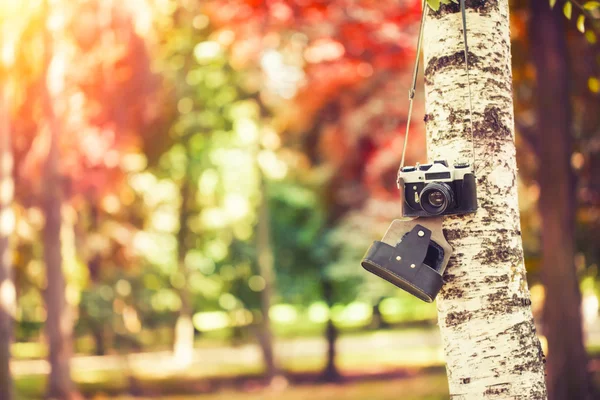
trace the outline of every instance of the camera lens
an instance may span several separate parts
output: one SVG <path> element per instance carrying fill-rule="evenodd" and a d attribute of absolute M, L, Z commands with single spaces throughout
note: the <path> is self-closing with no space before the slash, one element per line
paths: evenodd
<path fill-rule="evenodd" d="M 425 186 L 420 195 L 420 204 L 422 209 L 429 214 L 434 215 L 439 215 L 444 213 L 450 204 L 454 202 L 452 188 L 445 183 L 438 182 L 434 182 Z"/>
<path fill-rule="evenodd" d="M 442 193 L 438 191 L 434 191 L 429 194 L 428 198 L 429 204 L 436 208 L 441 207 L 444 203 L 446 199 Z"/>

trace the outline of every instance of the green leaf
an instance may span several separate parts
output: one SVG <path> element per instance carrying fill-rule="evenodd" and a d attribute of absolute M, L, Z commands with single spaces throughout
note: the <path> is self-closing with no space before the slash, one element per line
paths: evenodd
<path fill-rule="evenodd" d="M 428 3 L 430 7 L 433 11 L 438 11 L 440 7 L 440 0 L 428 0 Z"/>
<path fill-rule="evenodd" d="M 599 79 L 594 77 L 590 77 L 588 80 L 588 87 L 590 91 L 594 93 L 598 93 L 600 90 L 600 81 Z"/>
<path fill-rule="evenodd" d="M 600 2 L 596 1 L 587 1 L 583 6 L 583 8 L 589 10 L 593 10 L 599 8 L 600 8 Z"/>
<path fill-rule="evenodd" d="M 563 12 L 566 17 L 566 18 L 570 20 L 572 15 L 572 3 L 570 2 L 566 2 L 563 8 Z"/>
<path fill-rule="evenodd" d="M 553 8 L 555 5 L 557 0 L 550 0 L 549 3 L 550 3 L 550 7 Z"/>
<path fill-rule="evenodd" d="M 594 44 L 597 42 L 597 38 L 593 30 L 589 30 L 585 32 L 586 41 L 587 40 L 589 44 Z"/>
<path fill-rule="evenodd" d="M 585 16 L 580 14 L 577 20 L 577 28 L 580 32 L 585 33 Z"/>

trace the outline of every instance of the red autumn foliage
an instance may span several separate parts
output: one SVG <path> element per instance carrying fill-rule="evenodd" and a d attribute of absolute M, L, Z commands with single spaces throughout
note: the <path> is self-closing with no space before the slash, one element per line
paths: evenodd
<path fill-rule="evenodd" d="M 346 202 L 348 207 L 356 207 L 365 196 L 347 196 L 349 192 L 362 193 L 388 198 L 398 198 L 394 182 L 402 147 L 406 119 L 407 97 L 421 7 L 420 1 L 384 1 L 254 0 L 216 0 L 207 2 L 205 9 L 215 27 L 219 30 L 233 32 L 235 38 L 229 47 L 234 58 L 241 58 L 239 64 L 245 66 L 258 63 L 265 50 L 274 49 L 285 53 L 286 49 L 302 47 L 304 57 L 300 64 L 304 74 L 304 83 L 294 97 L 293 106 L 298 112 L 283 112 L 285 121 L 281 124 L 287 132 L 295 132 L 301 136 L 313 164 L 327 163 L 336 169 L 335 178 L 338 182 L 334 201 L 340 205 Z M 423 146 L 413 145 L 408 153 L 409 162 L 422 155 Z M 413 134 L 423 143 L 425 138 L 417 133 L 422 125 L 413 120 L 414 128 Z M 418 104 L 414 116 L 422 115 L 422 109 Z"/>
<path fill-rule="evenodd" d="M 157 80 L 150 69 L 150 59 L 144 39 L 135 31 L 133 16 L 123 6 L 97 1 L 75 3 L 64 16 L 66 22 L 59 32 L 50 33 L 44 30 L 46 16 L 41 13 L 30 21 L 19 43 L 17 83 L 20 91 L 15 112 L 15 133 L 16 175 L 18 182 L 19 197 L 27 204 L 35 199 L 41 190 L 40 179 L 43 161 L 48 153 L 49 136 L 47 128 L 53 113 L 60 131 L 60 162 L 61 174 L 64 178 L 64 192 L 69 198 L 78 194 L 98 196 L 114 187 L 121 177 L 121 161 L 124 154 L 137 151 L 142 145 L 144 128 L 154 119 L 151 93 L 156 89 Z M 45 87 L 60 85 L 61 89 L 51 94 L 52 110 L 43 103 Z"/>

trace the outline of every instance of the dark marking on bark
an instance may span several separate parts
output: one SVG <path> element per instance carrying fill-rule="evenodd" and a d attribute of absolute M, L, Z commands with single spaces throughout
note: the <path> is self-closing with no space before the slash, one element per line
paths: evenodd
<path fill-rule="evenodd" d="M 456 111 L 452 109 L 449 114 L 448 118 L 448 122 L 453 126 L 456 121 L 457 120 Z"/>
<path fill-rule="evenodd" d="M 494 388 L 488 387 L 483 394 L 486 395 L 499 395 L 504 394 L 509 392 L 508 388 L 505 387 L 501 388 Z"/>
<path fill-rule="evenodd" d="M 460 384 L 469 384 L 471 380 L 470 376 L 465 378 L 461 378 L 460 382 L 462 383 Z"/>
<path fill-rule="evenodd" d="M 509 335 L 511 339 L 519 341 L 521 351 L 515 351 L 512 355 L 513 359 L 519 361 L 515 366 L 512 372 L 516 374 L 521 374 L 527 371 L 537 371 L 545 362 L 545 357 L 539 340 L 535 334 L 535 327 L 533 318 L 514 325 L 500 334 L 503 335 Z M 519 302 L 519 298 L 515 295 L 512 302 Z M 531 397 L 537 399 L 538 397 Z M 526 349 L 524 352 L 522 349 Z"/>
<path fill-rule="evenodd" d="M 460 311 L 458 312 L 451 312 L 447 314 L 445 321 L 447 326 L 456 326 L 464 323 L 470 320 L 472 316 L 472 313 L 468 311 Z"/>
<path fill-rule="evenodd" d="M 425 123 L 427 123 L 434 120 L 434 115 L 430 113 L 431 114 L 425 114 L 424 119 L 423 119 Z"/>
<path fill-rule="evenodd" d="M 499 136 L 510 136 L 510 129 L 506 125 L 502 124 L 501 118 L 502 114 L 500 108 L 492 106 L 492 107 L 488 106 L 483 113 L 483 117 L 484 121 L 488 124 L 489 129 L 500 134 Z"/>
<path fill-rule="evenodd" d="M 502 123 L 502 117 L 504 113 L 496 106 L 487 106 L 484 111 L 483 119 L 479 121 L 474 121 L 474 136 L 478 138 L 490 136 L 490 132 L 496 140 L 486 144 L 487 146 L 492 148 L 492 150 L 498 150 L 494 147 L 499 147 L 503 145 L 502 141 L 497 139 L 507 139 L 512 137 L 511 129 Z"/>
<path fill-rule="evenodd" d="M 488 239 L 482 242 L 482 250 L 474 256 L 474 260 L 479 260 L 486 265 L 492 265 L 501 262 L 509 262 L 513 264 L 519 263 L 522 257 L 522 253 L 520 248 L 511 246 L 501 242 L 493 242 Z"/>
<path fill-rule="evenodd" d="M 442 289 L 443 296 L 446 300 L 451 299 L 458 299 L 463 297 L 465 292 L 457 287 L 444 286 Z"/>
<path fill-rule="evenodd" d="M 514 296 L 513 294 L 513 303 L 518 306 L 526 307 L 531 305 L 532 303 L 530 299 L 528 298 L 523 298 L 517 297 L 516 293 Z M 533 330 L 534 334 L 536 330 L 534 326 Z"/>
<path fill-rule="evenodd" d="M 481 15 L 489 15 L 490 13 L 498 10 L 498 0 L 466 0 L 465 5 L 466 9 L 472 9 Z M 451 2 L 448 4 L 441 4 L 439 10 L 435 12 L 430 11 L 429 14 L 433 19 L 438 19 L 446 15 L 460 12 L 460 8 L 458 3 Z"/>
<path fill-rule="evenodd" d="M 518 229 L 511 229 L 501 228 L 497 230 L 498 233 L 507 236 L 505 237 L 510 237 L 514 235 L 519 236 L 521 236 L 521 231 Z"/>
<path fill-rule="evenodd" d="M 494 313 L 503 314 L 508 314 L 516 312 L 520 309 L 531 305 L 531 299 L 518 297 L 515 293 L 510 297 L 506 286 L 499 288 L 495 293 L 488 294 L 486 298 L 489 304 L 487 308 Z"/>
<path fill-rule="evenodd" d="M 495 75 L 501 76 L 505 76 L 503 69 L 497 66 L 488 66 L 490 67 L 485 67 L 481 69 L 484 72 L 489 73 Z"/>
<path fill-rule="evenodd" d="M 440 57 L 432 57 L 429 61 L 425 70 L 425 82 L 428 86 L 432 84 L 432 79 L 435 73 L 448 68 L 455 67 L 464 68 L 465 60 L 464 51 L 459 51 L 449 55 Z M 469 52 L 469 64 L 471 69 L 480 63 L 479 57 L 473 53 Z"/>
<path fill-rule="evenodd" d="M 547 398 L 547 392 L 546 388 L 543 383 L 536 383 L 536 385 L 535 386 L 531 388 L 530 393 L 528 397 L 528 399 L 535 400 L 546 400 Z"/>
<path fill-rule="evenodd" d="M 460 239 L 469 236 L 469 234 L 467 231 L 466 233 L 464 229 L 443 229 L 444 234 L 446 238 L 448 241 L 452 241 Z"/>
<path fill-rule="evenodd" d="M 498 102 L 505 102 L 512 101 L 512 98 L 507 97 L 502 95 L 493 95 L 489 97 L 490 100 Z"/>
<path fill-rule="evenodd" d="M 456 275 L 446 273 L 443 277 L 444 281 L 444 283 L 448 283 L 453 281 L 456 277 Z"/>
<path fill-rule="evenodd" d="M 487 89 L 491 89 L 492 87 L 496 87 L 502 91 L 506 91 L 510 93 L 512 93 L 512 88 L 510 83 L 506 81 L 500 81 L 495 79 L 489 78 L 488 78 L 485 85 Z M 506 101 L 504 97 L 502 97 L 502 101 Z"/>

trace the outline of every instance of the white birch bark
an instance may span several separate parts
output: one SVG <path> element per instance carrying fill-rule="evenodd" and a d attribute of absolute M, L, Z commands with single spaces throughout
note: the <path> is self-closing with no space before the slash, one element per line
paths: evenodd
<path fill-rule="evenodd" d="M 508 0 L 468 0 L 467 5 L 467 19 L 475 156 L 479 209 L 476 214 L 446 218 L 444 224 L 445 233 L 455 252 L 444 276 L 445 284 L 437 299 L 439 322 L 447 365 L 451 399 L 547 399 L 544 377 L 544 356 L 535 330 L 523 256 L 517 193 L 517 171 L 515 155 Z M 461 16 L 458 5 L 442 5 L 439 11 L 429 13 L 424 35 L 426 115 L 428 153 L 429 159 L 472 160 L 468 94 L 464 59 Z"/>

